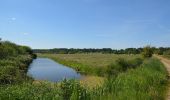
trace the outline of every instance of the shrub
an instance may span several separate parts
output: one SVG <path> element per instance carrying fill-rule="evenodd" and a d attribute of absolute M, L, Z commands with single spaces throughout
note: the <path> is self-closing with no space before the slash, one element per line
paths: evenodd
<path fill-rule="evenodd" d="M 164 55 L 170 55 L 170 50 L 168 50 L 164 52 Z"/>
<path fill-rule="evenodd" d="M 122 58 L 118 58 L 115 62 L 116 63 L 113 63 L 108 66 L 107 66 L 106 70 L 106 74 L 108 78 L 112 77 L 116 77 L 119 73 L 126 71 L 131 68 L 135 68 L 139 66 L 143 63 L 143 59 L 139 58 L 137 58 L 130 60 L 126 60 Z"/>
<path fill-rule="evenodd" d="M 143 63 L 143 59 L 141 58 L 136 58 L 129 61 L 129 66 L 133 68 L 135 68 L 139 66 Z"/>
<path fill-rule="evenodd" d="M 122 58 L 118 58 L 116 61 L 116 65 L 117 65 L 122 68 L 119 68 L 123 71 L 126 71 L 128 69 L 129 65 L 128 61 Z"/>
<path fill-rule="evenodd" d="M 120 66 L 113 63 L 111 64 L 108 66 L 107 66 L 106 70 L 106 74 L 108 78 L 115 77 L 116 77 L 118 73 L 122 71 L 122 68 Z"/>
<path fill-rule="evenodd" d="M 153 51 L 151 47 L 149 46 L 147 46 L 143 48 L 142 56 L 145 58 L 149 58 L 152 57 L 153 53 Z"/>
<path fill-rule="evenodd" d="M 0 84 L 11 84 L 11 83 L 20 81 L 18 77 L 20 77 L 19 72 L 20 71 L 16 68 L 12 66 L 5 66 L 1 68 L 0 73 Z"/>
<path fill-rule="evenodd" d="M 108 98 L 111 97 L 113 100 L 113 98 L 116 100 L 164 100 L 165 89 L 167 84 L 167 77 L 166 70 L 162 64 L 161 63 L 161 62 L 155 59 L 150 59 L 146 61 L 141 65 L 142 66 L 135 69 L 128 70 L 126 73 L 122 73 L 120 74 L 115 78 L 111 80 L 109 80 L 105 86 L 105 87 L 109 88 L 104 92 L 107 92 Z"/>

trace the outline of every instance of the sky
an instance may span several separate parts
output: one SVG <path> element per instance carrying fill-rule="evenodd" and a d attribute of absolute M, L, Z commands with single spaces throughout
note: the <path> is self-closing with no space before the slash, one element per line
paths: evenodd
<path fill-rule="evenodd" d="M 34 49 L 65 48 L 109 48 L 118 49 L 134 47 L 142 47 L 148 45 L 159 47 L 170 47 L 170 0 L 0 0 L 0 38 L 14 42 L 21 45 L 25 45 L 29 46 Z"/>

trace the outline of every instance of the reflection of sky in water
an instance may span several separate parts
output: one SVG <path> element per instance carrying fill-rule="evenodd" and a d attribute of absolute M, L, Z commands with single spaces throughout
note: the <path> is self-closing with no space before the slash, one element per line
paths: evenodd
<path fill-rule="evenodd" d="M 32 77 L 36 80 L 45 80 L 55 82 L 63 80 L 64 78 L 69 79 L 78 79 L 82 76 L 74 70 L 70 68 L 63 65 L 59 64 L 52 60 L 47 58 L 38 58 L 36 59 L 35 59 L 29 67 L 28 73 L 27 74 Z"/>

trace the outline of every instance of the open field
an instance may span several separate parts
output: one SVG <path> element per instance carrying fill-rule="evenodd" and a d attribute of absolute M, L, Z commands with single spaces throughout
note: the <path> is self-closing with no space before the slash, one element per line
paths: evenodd
<path fill-rule="evenodd" d="M 139 55 L 131 55 L 99 54 L 46 54 L 38 54 L 39 57 L 45 57 L 50 58 L 62 64 L 73 68 L 77 70 L 75 71 L 81 72 L 84 77 L 80 80 L 68 80 L 64 79 L 62 82 L 56 83 L 49 82 L 43 81 L 36 81 L 33 79 L 26 76 L 27 70 L 33 58 L 36 57 L 32 52 L 30 48 L 16 45 L 9 42 L 3 42 L 0 46 L 1 51 L 0 62 L 0 99 L 5 100 L 42 100 L 40 99 L 48 100 L 46 99 L 55 100 L 53 99 L 60 100 L 110 100 L 114 99 L 119 100 L 161 100 L 165 99 L 166 90 L 167 82 L 167 71 L 161 62 L 153 57 L 144 58 Z M 43 67 L 48 68 L 48 65 Z"/>
<path fill-rule="evenodd" d="M 106 99 L 106 100 L 114 98 L 118 100 L 122 100 L 126 99 L 129 100 L 133 99 L 142 100 L 156 100 L 162 100 L 165 98 L 167 82 L 167 72 L 163 65 L 162 65 L 160 61 L 154 58 L 149 58 L 151 59 L 145 59 L 142 65 L 137 65 L 139 66 L 134 69 L 128 69 L 127 71 L 123 72 L 118 72 L 118 74 L 116 78 L 110 78 L 109 80 L 105 79 L 104 84 L 102 79 L 97 78 L 97 80 L 95 84 L 89 80 L 93 80 L 93 77 L 89 76 L 83 81 L 81 81 L 81 84 L 85 85 L 94 87 L 93 85 L 97 84 L 97 81 L 101 81 L 102 85 L 101 87 L 93 90 L 92 90 L 95 94 L 96 96 L 92 95 L 93 93 L 89 93 L 93 96 L 92 97 L 92 98 L 101 99 Z M 100 68 L 105 69 L 111 63 L 116 63 L 116 59 L 121 58 L 123 58 L 129 61 L 136 58 L 140 57 L 140 55 L 124 55 L 104 54 L 45 54 L 41 55 L 39 54 L 40 57 L 47 57 L 56 60 L 56 61 L 69 62 L 69 63 L 61 63 L 68 66 L 69 67 L 70 62 L 74 62 L 75 66 L 77 64 L 83 64 L 87 66 L 85 67 L 89 67 L 91 65 L 94 69 Z M 101 63 L 99 63 L 103 61 L 105 62 Z M 125 62 L 128 63 L 130 62 Z"/>
<path fill-rule="evenodd" d="M 93 54 L 38 54 L 39 57 L 45 57 L 50 58 L 64 65 L 69 66 L 73 68 L 77 71 L 82 73 L 89 74 L 102 75 L 106 72 L 103 71 L 105 71 L 107 66 L 113 63 L 115 63 L 115 60 L 119 59 L 117 58 L 122 58 L 128 60 L 134 59 L 137 58 L 141 58 L 141 56 L 139 55 L 130 55 L 124 54 L 120 55 L 112 54 L 105 54 L 95 53 Z"/>
<path fill-rule="evenodd" d="M 106 54 L 94 53 L 94 54 L 92 53 L 90 54 L 38 54 L 39 57 L 44 57 L 53 58 L 61 60 L 68 61 L 68 62 L 70 61 L 83 64 L 84 65 L 86 65 L 92 67 L 105 67 L 109 65 L 109 64 L 114 62 L 117 58 L 124 58 L 128 60 L 138 57 L 140 57 L 140 55 L 130 55 L 124 54 L 120 55 L 112 54 Z"/>

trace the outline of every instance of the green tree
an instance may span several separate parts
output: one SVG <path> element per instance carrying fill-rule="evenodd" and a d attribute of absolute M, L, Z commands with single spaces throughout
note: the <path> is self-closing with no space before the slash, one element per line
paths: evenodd
<path fill-rule="evenodd" d="M 153 53 L 153 49 L 149 46 L 147 46 L 143 48 L 143 52 L 141 53 L 144 58 L 148 58 L 152 57 Z"/>

